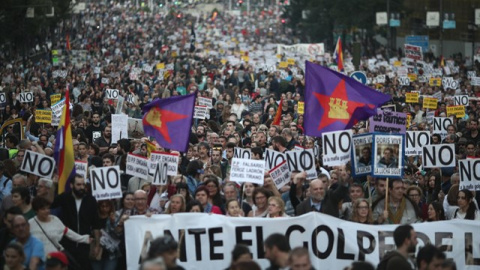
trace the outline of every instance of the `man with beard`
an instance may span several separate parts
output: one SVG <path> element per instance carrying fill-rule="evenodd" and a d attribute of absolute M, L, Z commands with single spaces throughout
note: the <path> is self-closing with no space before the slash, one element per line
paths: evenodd
<path fill-rule="evenodd" d="M 286 152 L 288 150 L 286 147 L 287 143 L 284 137 L 280 136 L 276 136 L 272 138 L 272 145 L 274 150 L 282 153 Z"/>
<path fill-rule="evenodd" d="M 92 116 L 92 124 L 91 124 L 87 127 L 85 131 L 85 135 L 90 142 L 94 142 L 96 138 L 100 137 L 102 128 L 100 124 L 100 114 L 98 113 L 94 113 Z"/>
<path fill-rule="evenodd" d="M 95 198 L 87 193 L 85 189 L 85 180 L 81 175 L 76 174 L 70 185 L 71 191 L 65 192 L 56 197 L 51 207 L 53 209 L 57 208 L 61 211 L 59 217 L 65 226 L 79 234 L 83 235 L 87 234 L 92 235 L 92 232 L 95 237 L 93 250 L 90 250 L 90 245 L 86 244 L 79 244 L 66 239 L 61 242 L 64 248 L 70 252 L 83 269 L 91 269 L 89 255 L 92 254 L 92 257 L 97 257 L 100 251 L 100 231 L 101 227 L 97 213 L 97 203 Z"/>
<path fill-rule="evenodd" d="M 417 243 L 417 235 L 415 231 L 411 225 L 401 225 L 396 228 L 393 234 L 395 245 L 397 246 L 397 250 L 392 251 L 386 254 L 381 261 L 377 269 L 382 270 L 402 270 L 415 269 L 414 265 L 409 258 L 409 254 L 415 252 Z"/>
<path fill-rule="evenodd" d="M 96 139 L 94 143 L 99 146 L 100 152 L 100 154 L 108 152 L 108 149 L 112 142 L 111 141 L 111 126 L 105 126 L 102 133 L 102 136 Z"/>

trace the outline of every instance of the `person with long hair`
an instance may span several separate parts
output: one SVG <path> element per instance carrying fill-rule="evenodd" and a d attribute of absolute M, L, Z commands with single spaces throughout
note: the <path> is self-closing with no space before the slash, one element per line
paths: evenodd
<path fill-rule="evenodd" d="M 100 239 L 100 244 L 102 248 L 101 256 L 94 258 L 96 259 L 91 259 L 92 268 L 95 270 L 113 270 L 117 269 L 118 260 L 121 256 L 119 244 L 120 244 L 120 240 L 115 232 L 115 209 L 114 204 L 112 200 L 103 200 L 98 202 L 98 210 L 99 221 L 101 225 L 102 230 L 102 235 Z"/>
<path fill-rule="evenodd" d="M 237 199 L 229 199 L 226 203 L 226 214 L 227 216 L 236 217 L 243 217 L 244 215 L 244 214 Z"/>
<path fill-rule="evenodd" d="M 428 204 L 428 210 L 427 212 L 428 216 L 427 221 L 438 221 L 445 220 L 445 212 L 443 207 L 441 203 L 437 202 L 432 202 Z"/>
<path fill-rule="evenodd" d="M 220 208 L 221 212 L 225 214 L 224 203 L 224 201 L 220 192 L 221 191 L 219 183 L 215 175 L 206 175 L 204 178 L 204 185 L 208 191 L 208 197 L 209 203 L 216 206 Z"/>
<path fill-rule="evenodd" d="M 175 194 L 171 196 L 170 199 L 168 206 L 165 212 L 166 214 L 170 214 L 181 213 L 186 211 L 186 202 L 184 196 L 180 194 Z"/>
<path fill-rule="evenodd" d="M 480 216 L 479 211 L 473 201 L 473 194 L 470 190 L 466 189 L 463 189 L 458 192 L 457 199 L 457 203 L 459 208 L 456 210 L 453 216 L 453 219 L 461 219 L 476 220 L 480 220 Z"/>
<path fill-rule="evenodd" d="M 134 196 L 133 192 L 124 192 L 121 202 L 120 208 L 115 213 L 115 232 L 119 237 L 121 241 L 119 247 L 120 245 L 120 250 L 121 254 L 126 254 L 126 249 L 124 233 L 124 224 L 131 214 L 135 204 Z M 118 261 L 117 269 L 126 269 L 126 256 L 122 256 Z"/>
<path fill-rule="evenodd" d="M 208 200 L 209 195 L 208 197 L 209 192 L 207 188 L 203 185 L 200 185 L 195 192 L 195 200 L 199 201 L 204 209 L 204 213 L 223 214 L 219 207 L 215 205 L 212 205 Z"/>
<path fill-rule="evenodd" d="M 250 217 L 266 217 L 268 213 L 268 198 L 272 196 L 273 194 L 268 190 L 263 187 L 256 187 L 253 193 L 253 199 L 254 205 L 248 215 Z"/>
<path fill-rule="evenodd" d="M 277 196 L 272 196 L 268 198 L 268 213 L 266 217 L 269 218 L 284 217 L 288 217 L 288 216 L 285 212 L 285 204 L 282 198 Z"/>
<path fill-rule="evenodd" d="M 254 205 L 253 198 L 253 193 L 255 189 L 255 188 L 259 185 L 248 182 L 244 182 L 241 187 L 242 196 L 243 202 L 248 204 L 252 207 Z"/>
<path fill-rule="evenodd" d="M 17 243 L 9 243 L 3 252 L 3 254 L 5 261 L 5 269 L 14 270 L 19 270 L 28 269 L 23 265 L 23 261 L 24 263 L 26 257 L 22 245 L 21 245 Z"/>
<path fill-rule="evenodd" d="M 353 204 L 353 208 L 351 221 L 354 222 L 365 224 L 373 224 L 373 217 L 372 210 L 369 205 L 368 200 L 364 198 L 360 198 L 356 200 L 355 200 Z"/>

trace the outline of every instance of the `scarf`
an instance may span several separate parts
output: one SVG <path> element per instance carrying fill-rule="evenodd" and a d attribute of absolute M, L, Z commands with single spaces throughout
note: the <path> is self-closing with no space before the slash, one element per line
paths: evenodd
<path fill-rule="evenodd" d="M 400 201 L 399 207 L 395 213 L 394 215 L 393 210 L 389 203 L 388 212 L 388 220 L 390 224 L 400 224 L 400 222 L 403 216 L 403 213 L 406 207 L 406 202 L 405 198 L 402 198 L 401 203 Z"/>

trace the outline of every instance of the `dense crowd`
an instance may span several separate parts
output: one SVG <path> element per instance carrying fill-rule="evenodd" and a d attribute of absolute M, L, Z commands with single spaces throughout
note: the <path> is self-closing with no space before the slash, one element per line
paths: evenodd
<path fill-rule="evenodd" d="M 20 61 L 2 59 L 0 66 L 0 90 L 6 97 L 0 116 L 2 123 L 8 123 L 2 133 L 3 147 L 0 151 L 0 195 L 1 211 L 0 250 L 4 250 L 0 264 L 13 269 L 42 269 L 64 265 L 68 259 L 70 269 L 126 269 L 124 224 L 131 215 L 173 214 L 184 212 L 199 212 L 239 217 L 259 217 L 270 218 L 296 216 L 314 211 L 342 219 L 365 224 L 405 224 L 455 219 L 480 220 L 478 193 L 459 188 L 460 175 L 457 168 L 424 168 L 420 156 L 406 156 L 403 180 L 352 176 L 350 166 L 324 167 L 319 153 L 316 161 L 317 179 L 307 180 L 306 172 L 292 171 L 290 183 L 278 190 L 267 172 L 262 186 L 246 182 L 240 184 L 229 181 L 231 165 L 235 147 L 250 148 L 253 159 L 263 160 L 267 147 L 283 153 L 297 147 L 322 149 L 321 139 L 304 135 L 303 115 L 298 110 L 299 102 L 304 101 L 304 58 L 327 66 L 332 63 L 331 54 L 309 56 L 284 54 L 277 56 L 275 43 L 294 44 L 279 18 L 279 9 L 272 8 L 246 16 L 236 16 L 214 11 L 195 17 L 177 8 L 165 13 L 139 11 L 129 5 L 92 5 L 70 25 L 71 51 L 61 43 L 52 45 L 48 59 Z M 149 156 L 149 141 L 141 133 L 112 142 L 112 114 L 125 113 L 131 118 L 142 118 L 142 107 L 157 98 L 163 99 L 196 92 L 198 96 L 213 100 L 207 119 L 195 119 L 191 129 L 188 151 L 179 154 L 178 175 L 170 178 L 167 186 L 155 186 L 145 179 L 125 174 L 127 153 Z M 446 136 L 432 135 L 432 144 L 454 143 L 457 159 L 480 158 L 479 108 L 480 87 L 470 84 L 468 72 L 478 71 L 476 66 L 466 66 L 461 54 L 448 59 L 446 66 L 459 84 L 458 89 L 447 89 L 417 80 L 406 86 L 399 85 L 393 62 L 402 61 L 401 55 L 392 60 L 365 54 L 358 69 L 366 72 L 370 87 L 393 96 L 390 105 L 412 116 L 411 130 L 432 130 L 422 103 L 406 103 L 405 92 L 418 91 L 422 97 L 441 93 L 434 116 L 446 116 L 446 106 L 452 104 L 452 95 L 471 96 L 464 118 L 455 119 Z M 64 95 L 68 87 L 72 99 L 71 120 L 75 160 L 87 162 L 89 168 L 120 165 L 123 199 L 98 201 L 92 196 L 89 180 L 78 174 L 71 181 L 71 190 L 57 195 L 58 174 L 49 180 L 20 170 L 26 150 L 54 156 L 56 124 L 35 123 L 36 109 L 50 109 L 54 94 Z M 182 269 L 176 263 L 176 242 L 172 239 L 163 238 L 151 244 L 151 249 L 145 256 L 144 269 L 163 269 L 157 257 L 162 256 L 166 269 Z M 304 251 L 294 249 L 289 258 L 279 262 L 280 255 L 266 255 L 274 269 L 288 266 L 298 269 L 291 260 L 306 257 Z M 421 77 L 428 68 L 443 68 L 439 59 L 426 54 L 424 66 L 414 65 L 410 71 Z M 106 98 L 104 89 L 118 89 L 124 100 Z M 367 133 L 366 122 L 360 122 L 352 128 L 354 134 Z M 32 91 L 34 98 L 32 102 L 20 102 L 20 94 Z M 295 63 L 280 69 L 277 62 L 286 62 L 288 57 L 297 59 Z M 346 70 L 354 70 L 346 46 Z M 276 113 L 282 114 L 279 124 L 273 125 Z M 233 258 L 247 254 L 239 247 Z M 387 75 L 384 82 L 377 82 L 377 75 Z M 156 144 L 156 150 L 171 151 Z M 385 204 L 386 189 L 390 196 Z M 271 238 L 276 244 L 283 239 Z M 276 111 L 282 101 L 281 112 Z"/>

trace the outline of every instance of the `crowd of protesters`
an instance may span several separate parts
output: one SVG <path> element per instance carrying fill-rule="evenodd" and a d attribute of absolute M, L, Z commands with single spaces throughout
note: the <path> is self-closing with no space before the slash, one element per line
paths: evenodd
<path fill-rule="evenodd" d="M 0 250 L 5 250 L 0 263 L 14 269 L 44 269 L 47 263 L 62 265 L 68 260 L 71 269 L 125 269 L 126 256 L 123 224 L 133 215 L 172 214 L 184 212 L 200 212 L 239 217 L 259 217 L 270 218 L 296 216 L 314 211 L 351 221 L 366 224 L 400 224 L 457 219 L 480 220 L 478 193 L 459 188 L 460 175 L 457 168 L 424 169 L 419 156 L 406 157 L 404 179 L 386 179 L 370 177 L 351 177 L 351 166 L 325 167 L 317 156 L 318 178 L 306 181 L 306 172 L 292 172 L 291 182 L 278 190 L 267 173 L 262 187 L 251 183 L 238 184 L 228 180 L 235 147 L 250 148 L 254 159 L 263 159 L 266 147 L 281 152 L 293 150 L 297 146 L 322 149 L 320 138 L 304 136 L 303 115 L 298 112 L 298 103 L 304 99 L 304 75 L 300 61 L 282 70 L 271 69 L 271 59 L 254 52 L 271 53 L 275 58 L 275 43 L 292 43 L 278 16 L 278 8 L 270 8 L 250 16 L 235 16 L 219 12 L 205 13 L 196 18 L 177 9 L 161 14 L 140 11 L 127 5 L 91 5 L 71 29 L 72 50 L 67 50 L 64 45 L 53 45 L 50 58 L 37 61 L 2 61 L 0 68 L 0 91 L 7 97 L 0 115 L 2 123 L 18 119 L 5 127 L 2 135 L 3 147 L 0 152 L 0 196 L 1 210 Z M 196 119 L 192 126 L 188 152 L 180 154 L 178 175 L 170 178 L 168 186 L 153 186 L 149 181 L 125 174 L 127 152 L 148 156 L 146 138 L 135 138 L 112 141 L 111 114 L 124 113 L 133 118 L 142 118 L 142 107 L 154 99 L 195 93 L 213 100 L 208 119 Z M 57 176 L 47 179 L 19 170 L 27 149 L 53 157 L 56 125 L 35 123 L 35 110 L 51 108 L 51 94 L 64 94 L 67 88 L 71 90 L 72 108 L 71 121 L 75 159 L 87 162 L 89 168 L 119 165 L 122 172 L 122 200 L 98 201 L 92 197 L 88 179 L 78 175 L 71 179 L 71 191 L 56 195 Z M 471 97 L 465 118 L 454 120 L 445 138 L 432 134 L 433 144 L 455 143 L 457 159 L 480 158 L 480 106 L 476 98 L 480 97 L 480 87 L 470 85 L 467 71 L 478 71 L 475 65 L 467 67 L 461 55 L 448 59 L 449 65 L 457 70 L 452 76 L 460 82 L 458 89 L 448 89 L 414 81 L 408 86 L 400 86 L 395 77 L 387 78 L 384 83 L 374 83 L 376 75 L 390 73 L 384 66 L 375 66 L 365 55 L 359 68 L 368 74 L 370 86 L 390 95 L 397 110 L 411 114 L 413 120 L 409 130 L 431 130 L 422 104 L 407 104 L 404 92 L 419 91 L 422 96 L 442 93 L 435 116 L 446 116 L 446 105 L 451 104 L 452 95 L 467 95 Z M 152 242 L 152 251 L 143 269 L 181 269 L 176 263 L 176 246 L 173 239 Z M 125 100 L 124 105 L 105 97 L 106 88 L 118 89 Z M 284 262 L 306 256 L 303 250 L 287 253 Z M 20 102 L 20 93 L 33 92 L 34 102 Z M 365 121 L 352 127 L 353 134 L 366 133 Z M 282 104 L 280 125 L 272 125 L 281 99 Z M 74 50 L 85 50 L 85 59 L 71 59 Z M 439 59 L 425 56 L 426 62 L 440 68 Z M 324 56 L 312 59 L 326 65 L 331 60 Z M 388 188 L 390 197 L 385 205 L 385 193 Z M 59 255 L 56 251 L 65 251 L 68 259 Z M 193 28 L 195 33 L 194 45 L 190 43 Z M 414 72 L 422 76 L 423 70 L 415 68 Z M 160 253 L 164 262 L 154 260 Z M 158 150 L 169 151 L 157 145 Z"/>

